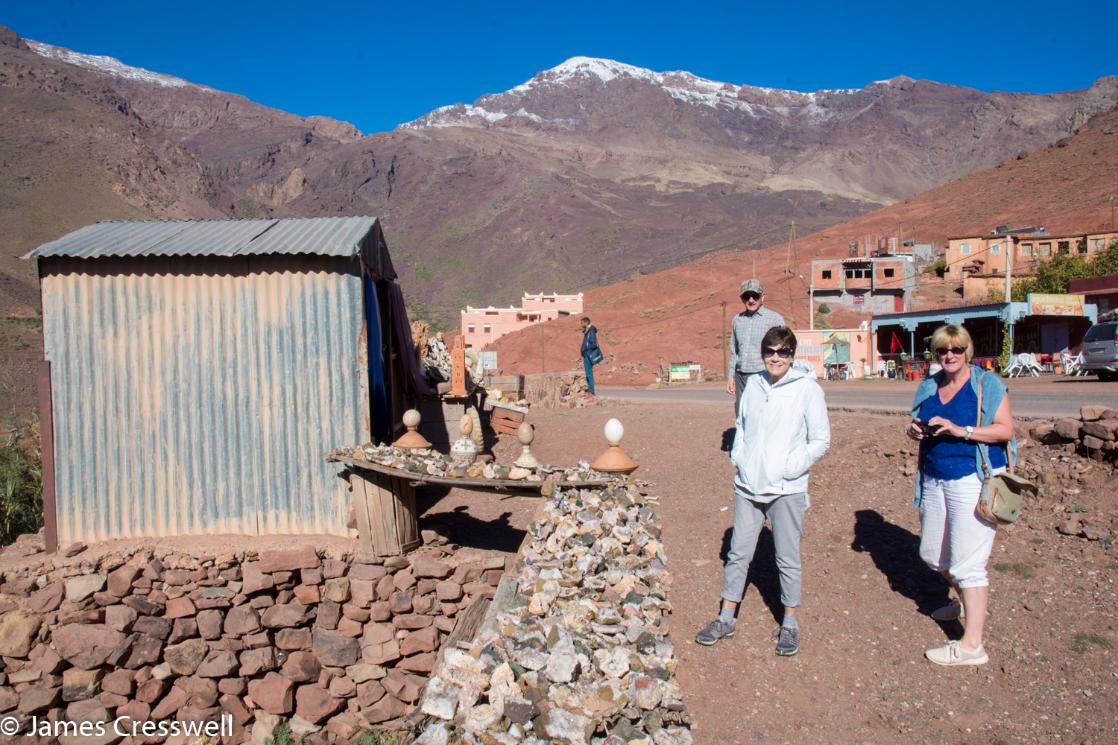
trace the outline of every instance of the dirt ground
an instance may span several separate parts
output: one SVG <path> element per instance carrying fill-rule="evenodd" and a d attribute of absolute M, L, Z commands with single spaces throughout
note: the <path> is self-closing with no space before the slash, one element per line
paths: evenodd
<path fill-rule="evenodd" d="M 991 607 L 986 645 L 992 661 L 979 668 L 943 669 L 923 660 L 923 649 L 962 635 L 958 624 L 937 624 L 926 614 L 946 600 L 946 584 L 917 559 L 918 519 L 912 504 L 912 478 L 902 474 L 912 460 L 901 417 L 832 411 L 832 449 L 811 471 L 812 506 L 805 521 L 801 652 L 793 658 L 776 658 L 771 637 L 779 618 L 779 585 L 768 531 L 763 532 L 734 638 L 709 649 L 693 643 L 693 636 L 716 612 L 721 583 L 721 565 L 732 522 L 732 472 L 726 452 L 732 435 L 729 397 L 726 406 L 596 400 L 584 409 L 531 411 L 528 419 L 538 427 L 534 451 L 541 462 L 562 464 L 595 457 L 605 446 L 601 428 L 610 417 L 618 417 L 627 428 L 622 447 L 642 465 L 635 475 L 659 495 L 672 584 L 672 634 L 679 660 L 679 673 L 697 745 L 752 743 L 1067 743 L 1099 745 L 1118 742 L 1118 720 L 1113 703 L 1118 692 L 1118 622 L 1116 596 L 1118 552 L 1105 542 L 1063 535 L 1055 530 L 1072 513 L 1108 527 L 1111 537 L 1118 526 L 1118 476 L 1108 467 L 1033 447 L 1031 458 L 1052 458 L 1052 471 L 1070 477 L 1026 508 L 1022 521 L 1000 534 L 991 561 Z M 428 487 L 419 489 L 420 526 L 462 545 L 511 554 L 517 551 L 540 497 Z M 170 550 L 222 552 L 223 536 L 154 541 Z M 350 545 L 345 538 L 295 536 L 267 541 L 269 547 L 315 541 L 322 547 Z M 95 544 L 71 561 L 81 561 L 129 542 Z M 498 461 L 509 462 L 520 450 L 506 437 L 497 447 Z M 25 559 L 0 560 L 2 568 Z"/>
<path fill-rule="evenodd" d="M 805 523 L 801 653 L 792 658 L 776 658 L 770 638 L 779 617 L 779 589 L 768 532 L 763 533 L 734 638 L 709 649 L 693 643 L 694 633 L 715 614 L 721 585 L 721 560 L 732 522 L 731 468 L 725 451 L 730 435 L 731 407 L 603 402 L 583 409 L 531 412 L 539 437 L 534 449 L 542 461 L 560 463 L 596 456 L 604 446 L 600 428 L 614 415 L 627 427 L 623 447 L 642 465 L 635 475 L 648 481 L 659 496 L 672 574 L 673 634 L 679 660 L 679 675 L 693 719 L 696 743 L 925 743 L 1118 743 L 1118 721 L 1114 707 L 1118 678 L 1115 582 L 1118 577 L 1118 555 L 1105 544 L 1059 534 L 1055 529 L 1068 510 L 1114 513 L 1117 482 L 1107 468 L 1091 464 L 1084 479 L 1030 505 L 1022 521 L 999 535 L 991 562 L 992 591 L 987 643 L 991 663 L 979 668 L 942 669 L 922 659 L 923 650 L 962 634 L 956 623 L 939 625 L 926 614 L 946 599 L 945 583 L 917 559 L 918 519 L 912 505 L 912 479 L 902 474 L 907 446 L 900 417 L 832 412 L 832 449 L 813 470 L 810 490 L 813 503 Z M 464 543 L 515 551 L 536 500 L 454 490 L 422 498 L 424 528 L 434 524 Z M 513 443 L 504 442 L 498 452 L 511 455 Z"/>

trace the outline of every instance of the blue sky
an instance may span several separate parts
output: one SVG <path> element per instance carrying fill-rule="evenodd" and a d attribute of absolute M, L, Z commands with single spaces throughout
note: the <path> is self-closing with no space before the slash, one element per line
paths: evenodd
<path fill-rule="evenodd" d="M 473 101 L 482 94 L 503 91 L 574 55 L 605 57 L 660 71 L 684 69 L 713 80 L 805 90 L 856 87 L 900 74 L 989 90 L 1049 92 L 1087 87 L 1101 75 L 1118 74 L 1118 13 L 1115 2 L 919 3 L 753 2 L 503 2 L 305 2 L 230 0 L 223 2 L 90 2 L 86 0 L 25 0 L 0 7 L 0 22 L 26 37 L 87 53 L 109 55 L 135 66 L 175 75 L 301 115 L 319 114 L 352 122 L 365 132 L 385 131 L 442 105 Z"/>

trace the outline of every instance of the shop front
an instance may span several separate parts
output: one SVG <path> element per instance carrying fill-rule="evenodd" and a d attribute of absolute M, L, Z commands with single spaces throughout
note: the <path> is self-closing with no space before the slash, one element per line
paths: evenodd
<path fill-rule="evenodd" d="M 1044 366 L 1059 360 L 1060 353 L 1077 350 L 1085 333 L 1097 317 L 1096 305 L 1085 303 L 1082 295 L 1037 295 L 1030 295 L 1028 301 L 967 306 L 874 316 L 871 325 L 875 353 L 888 367 L 903 370 L 908 378 L 927 373 L 928 364 L 932 359 L 931 336 L 938 327 L 945 324 L 962 325 L 970 334 L 974 343 L 974 363 L 988 369 L 996 369 L 1003 347 L 1005 335 L 1009 335 L 1013 354 L 1033 353 Z"/>

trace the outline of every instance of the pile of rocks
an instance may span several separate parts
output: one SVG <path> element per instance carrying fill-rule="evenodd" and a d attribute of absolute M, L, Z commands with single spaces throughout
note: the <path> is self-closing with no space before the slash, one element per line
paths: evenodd
<path fill-rule="evenodd" d="M 452 365 L 451 355 L 443 339 L 442 333 L 431 334 L 429 323 L 417 320 L 412 323 L 411 328 L 413 340 L 422 373 L 427 381 L 433 386 L 441 382 L 449 381 L 451 377 Z"/>
<path fill-rule="evenodd" d="M 586 405 L 588 397 L 592 402 L 593 398 L 584 396 L 588 389 L 586 377 L 580 369 L 566 372 L 541 374 L 527 376 L 525 383 L 525 398 L 530 405 L 542 408 L 573 408 Z"/>
<path fill-rule="evenodd" d="M 617 483 L 609 488 L 560 490 L 529 528 L 529 540 L 522 549 L 516 584 L 499 592 L 489 619 L 467 649 L 447 647 L 423 695 L 420 711 L 430 718 L 418 724 L 416 745 L 445 745 L 449 743 L 569 743 L 684 745 L 691 743 L 689 720 L 675 676 L 676 661 L 668 635 L 670 608 L 666 595 L 670 582 L 653 498 L 644 496 L 634 484 Z"/>
<path fill-rule="evenodd" d="M 23 731 L 33 715 L 42 721 L 109 722 L 123 716 L 132 721 L 227 722 L 234 734 L 224 742 L 262 741 L 282 717 L 290 717 L 292 730 L 314 742 L 346 741 L 369 726 L 395 722 L 413 711 L 441 644 L 461 613 L 479 599 L 492 597 L 505 569 L 505 557 L 431 544 L 408 556 L 385 559 L 333 550 L 324 555 L 309 545 L 287 550 L 230 553 L 220 556 L 193 556 L 147 547 L 86 560 L 57 558 L 6 572 L 0 587 L 0 716 L 16 718 Z"/>
<path fill-rule="evenodd" d="M 340 448 L 331 453 L 330 457 L 365 461 L 414 473 L 455 478 L 502 480 L 550 481 L 554 483 L 604 480 L 610 477 L 592 469 L 587 461 L 579 461 L 575 466 L 562 468 L 543 465 L 530 469 L 479 460 L 467 466 L 456 465 L 451 456 L 427 449 L 405 449 L 384 445 L 368 445 L 358 448 Z"/>
<path fill-rule="evenodd" d="M 1029 430 L 1029 436 L 1042 443 L 1057 446 L 1064 446 L 1070 452 L 1077 452 L 1097 460 L 1118 461 L 1118 410 L 1098 405 L 1086 405 L 1081 407 L 1080 418 L 1064 418 L 1053 421 L 1034 424 Z"/>

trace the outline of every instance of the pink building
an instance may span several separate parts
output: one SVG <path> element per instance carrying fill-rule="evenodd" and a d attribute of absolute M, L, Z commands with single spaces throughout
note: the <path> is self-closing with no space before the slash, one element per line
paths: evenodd
<path fill-rule="evenodd" d="M 480 308 L 467 307 L 461 314 L 460 330 L 466 345 L 479 349 L 485 347 L 501 336 L 534 324 L 581 313 L 583 309 L 583 293 L 564 295 L 559 294 L 525 293 L 520 307 L 498 308 L 494 307 Z"/>

